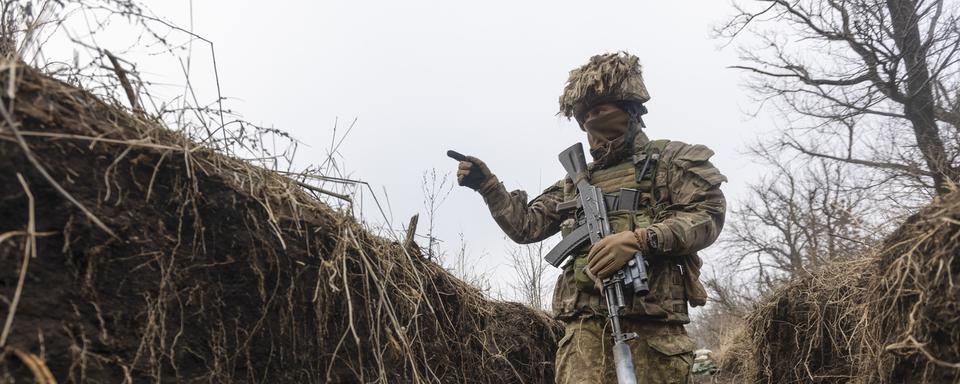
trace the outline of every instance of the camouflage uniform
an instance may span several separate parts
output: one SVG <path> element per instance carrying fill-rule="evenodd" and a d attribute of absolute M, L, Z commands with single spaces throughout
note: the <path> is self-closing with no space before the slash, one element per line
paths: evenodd
<path fill-rule="evenodd" d="M 628 342 L 634 360 L 636 377 L 639 383 L 687 383 L 693 356 L 689 353 L 693 348 L 693 341 L 686 335 L 682 325 L 672 325 L 626 319 L 622 325 L 625 332 L 637 332 L 639 337 Z M 556 383 L 617 383 L 611 347 L 612 341 L 607 321 L 599 318 L 581 318 L 568 320 L 564 336 L 559 343 L 556 364 Z"/>
<path fill-rule="evenodd" d="M 725 213 L 725 200 L 718 186 L 727 179 L 708 161 L 714 152 L 704 146 L 664 140 L 650 141 L 643 132 L 637 132 L 632 143 L 613 142 L 610 149 L 588 166 L 590 182 L 608 194 L 615 194 L 623 188 L 637 189 L 642 195 L 634 208 L 608 212 L 613 233 L 646 228 L 655 233 L 659 243 L 657 249 L 647 257 L 651 291 L 649 295 L 632 301 L 623 312 L 625 332 L 636 332 L 640 337 L 629 342 L 635 363 L 638 383 L 687 383 L 693 358 L 694 342 L 686 334 L 682 324 L 689 323 L 687 305 L 704 305 L 707 295 L 699 280 L 701 261 L 696 253 L 716 240 L 722 227 Z M 557 383 L 615 383 L 610 332 L 607 327 L 605 302 L 593 282 L 583 271 L 589 246 L 585 246 L 565 265 L 555 287 L 552 307 L 556 317 L 566 322 L 565 335 L 559 344 L 556 361 Z M 478 188 L 497 223 L 510 238 L 519 243 L 529 243 L 543 240 L 559 232 L 566 237 L 578 224 L 575 210 L 558 211 L 558 204 L 576 199 L 576 189 L 570 179 L 561 180 L 528 203 L 527 193 L 519 190 L 509 193 L 493 175 Z M 611 98 L 649 99 L 634 57 L 628 55 L 637 71 L 633 78 L 637 82 L 624 87 L 639 91 L 625 96 L 621 93 Z M 561 97 L 562 112 L 569 117 L 577 107 Z M 576 97 L 568 86 L 564 96 L 574 101 Z M 641 164 L 650 164 L 649 171 L 641 173 Z M 582 75 L 575 69 L 570 78 Z"/>
<path fill-rule="evenodd" d="M 609 212 L 613 233 L 647 227 L 656 231 L 660 244 L 656 253 L 648 256 L 651 292 L 641 300 L 635 300 L 624 310 L 625 332 L 636 331 L 641 337 L 630 342 L 640 383 L 684 383 L 693 357 L 694 342 L 686 335 L 682 325 L 688 323 L 687 304 L 703 305 L 707 296 L 699 280 L 700 260 L 696 252 L 712 243 L 722 227 L 726 203 L 718 185 L 727 179 L 709 162 L 712 151 L 701 145 L 690 145 L 678 142 L 651 142 L 641 133 L 636 136 L 633 156 L 623 156 L 622 161 L 601 169 L 591 164 L 591 182 L 607 193 L 614 193 L 623 188 L 636 188 L 642 192 L 638 210 Z M 566 264 L 554 290 L 553 309 L 556 317 L 568 324 L 557 354 L 557 383 L 614 382 L 609 331 L 600 332 L 606 325 L 604 300 L 589 278 L 582 271 L 588 247 Z M 570 179 L 559 181 L 528 204 L 525 191 L 508 191 L 493 177 L 479 189 L 495 220 L 509 237 L 520 244 L 541 241 L 561 231 L 566 235 L 575 225 L 574 218 L 557 213 L 557 204 L 576 198 L 576 191 Z M 638 183 L 636 161 L 643 161 L 653 153 L 646 153 L 655 143 L 663 147 L 655 169 Z"/>

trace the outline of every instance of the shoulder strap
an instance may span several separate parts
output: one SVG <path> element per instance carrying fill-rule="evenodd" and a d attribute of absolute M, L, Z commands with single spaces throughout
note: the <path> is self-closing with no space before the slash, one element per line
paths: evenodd
<path fill-rule="evenodd" d="M 655 180 L 661 155 L 664 149 L 670 142 L 670 140 L 654 140 L 636 148 L 633 158 L 636 169 L 636 182 L 641 183 L 645 180 Z"/>

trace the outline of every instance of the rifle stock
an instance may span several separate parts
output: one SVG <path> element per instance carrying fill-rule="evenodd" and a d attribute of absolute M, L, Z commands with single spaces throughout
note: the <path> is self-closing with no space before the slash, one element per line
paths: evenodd
<path fill-rule="evenodd" d="M 587 169 L 582 143 L 576 143 L 559 154 L 559 160 L 566 171 L 568 176 L 575 182 L 578 180 L 578 176 L 586 173 Z"/>

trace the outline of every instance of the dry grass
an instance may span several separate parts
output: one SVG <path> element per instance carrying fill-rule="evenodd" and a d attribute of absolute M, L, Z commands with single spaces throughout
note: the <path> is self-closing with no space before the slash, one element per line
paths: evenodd
<path fill-rule="evenodd" d="M 767 383 L 953 383 L 960 381 L 960 267 L 960 192 L 953 192 L 939 198 L 910 218 L 875 251 L 855 260 L 834 263 L 788 283 L 764 301 L 747 317 L 742 339 L 725 354 L 723 365 L 728 376 L 734 375 L 744 382 Z"/>
<path fill-rule="evenodd" d="M 38 356 L 61 382 L 422 382 L 451 383 L 552 382 L 552 359 L 561 328 L 545 314 L 515 304 L 493 302 L 421 255 L 419 249 L 371 234 L 353 218 L 322 203 L 303 183 L 217 152 L 169 130 L 148 116 L 130 113 L 16 62 L 6 61 L 0 75 L 5 121 L 0 127 L 0 288 L 0 308 L 8 312 L 26 244 L 36 244 L 7 344 Z M 0 359 L 0 381 L 23 374 L 12 359 Z M 36 221 L 28 228 L 25 189 L 32 191 Z M 15 180 L 18 172 L 24 176 L 24 186 Z"/>

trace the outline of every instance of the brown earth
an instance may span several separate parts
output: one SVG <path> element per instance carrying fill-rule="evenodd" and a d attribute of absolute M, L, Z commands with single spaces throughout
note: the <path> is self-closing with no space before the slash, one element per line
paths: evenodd
<path fill-rule="evenodd" d="M 960 383 L 960 192 L 955 191 L 940 197 L 905 222 L 876 250 L 862 257 L 834 263 L 805 276 L 793 279 L 758 305 L 748 317 L 742 333 L 724 354 L 722 365 L 723 376 L 732 382 L 757 383 Z"/>
<path fill-rule="evenodd" d="M 0 310 L 4 320 L 17 300 L 6 348 L 0 356 L 0 381 L 21 383 L 34 380 L 27 360 L 44 363 L 58 382 L 322 382 L 553 383 L 552 359 L 562 328 L 545 314 L 516 304 L 491 301 L 412 249 L 372 234 L 350 217 L 328 207 L 284 177 L 204 148 L 148 118 L 134 116 L 85 92 L 15 62 L 0 62 L 0 88 L 3 92 L 0 129 Z M 22 275 L 22 292 L 16 293 Z"/>

